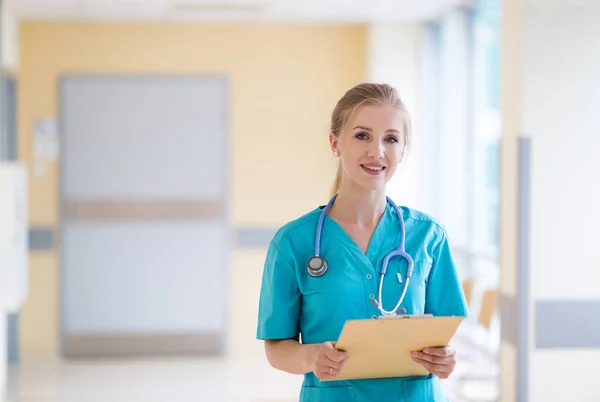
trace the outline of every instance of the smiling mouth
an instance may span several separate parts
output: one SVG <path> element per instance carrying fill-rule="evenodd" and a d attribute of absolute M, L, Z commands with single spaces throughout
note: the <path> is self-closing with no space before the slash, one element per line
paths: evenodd
<path fill-rule="evenodd" d="M 367 173 L 376 174 L 381 172 L 386 169 L 385 168 L 384 166 L 379 166 L 365 165 L 361 165 L 361 166 Z"/>

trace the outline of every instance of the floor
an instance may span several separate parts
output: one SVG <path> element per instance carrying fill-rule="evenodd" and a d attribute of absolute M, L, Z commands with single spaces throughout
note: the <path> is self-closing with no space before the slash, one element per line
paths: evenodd
<path fill-rule="evenodd" d="M 138 401 L 151 402 L 177 401 L 181 402 L 196 401 L 251 402 L 290 402 L 296 400 L 301 379 L 270 369 L 260 362 L 236 362 L 214 359 L 191 360 L 187 359 L 149 360 L 142 359 L 129 361 L 106 360 L 97 362 L 82 361 L 63 363 L 25 364 L 9 369 L 8 393 L 7 402 L 134 402 Z M 258 379 L 269 387 L 256 387 Z"/>
<path fill-rule="evenodd" d="M 199 360 L 185 359 L 143 359 L 123 361 L 117 360 L 62 362 L 24 363 L 9 368 L 9 378 L 5 402 L 159 402 L 170 401 L 185 402 L 190 401 L 249 402 L 297 402 L 302 377 L 286 374 L 270 368 L 263 359 L 255 358 L 235 361 L 219 359 L 203 359 Z M 493 384 L 477 381 L 470 385 L 472 396 L 467 399 L 457 398 L 457 380 L 448 380 L 443 383 L 452 401 L 474 401 L 487 402 L 493 400 L 483 396 L 492 392 Z"/>

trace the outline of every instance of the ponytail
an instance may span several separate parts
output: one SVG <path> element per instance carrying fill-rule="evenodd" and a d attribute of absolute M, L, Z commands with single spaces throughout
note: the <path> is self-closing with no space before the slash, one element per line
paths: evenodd
<path fill-rule="evenodd" d="M 340 188 L 341 188 L 342 172 L 342 168 L 341 163 L 338 163 L 338 165 L 336 173 L 333 184 L 330 191 L 330 196 L 332 197 L 339 192 Z"/>

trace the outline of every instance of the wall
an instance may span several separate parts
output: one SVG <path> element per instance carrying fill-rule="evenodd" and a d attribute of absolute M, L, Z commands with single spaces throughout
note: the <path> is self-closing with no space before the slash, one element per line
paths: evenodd
<path fill-rule="evenodd" d="M 368 59 L 367 72 L 369 81 L 388 83 L 396 88 L 410 115 L 413 128 L 413 144 L 409 155 L 405 162 L 390 181 L 388 188 L 388 195 L 398 203 L 430 212 L 429 204 L 425 198 L 423 184 L 428 181 L 418 179 L 423 172 L 423 151 L 428 145 L 428 139 L 422 129 L 423 125 L 419 124 L 420 109 L 423 99 L 419 96 L 420 80 L 420 42 L 422 38 L 422 24 L 406 22 L 401 24 L 397 23 L 378 23 L 369 25 L 367 33 L 367 45 Z"/>
<path fill-rule="evenodd" d="M 589 1 L 589 6 L 552 9 L 527 5 L 525 12 L 523 55 L 523 132 L 531 137 L 532 150 L 531 155 L 531 258 L 530 297 L 536 316 L 530 327 L 539 333 L 531 342 L 537 347 L 532 352 L 530 363 L 530 394 L 532 402 L 573 399 L 575 389 L 578 401 L 596 401 L 600 396 L 600 386 L 594 374 L 596 361 L 600 358 L 600 325 L 590 322 L 600 315 L 600 273 L 597 266 L 597 241 L 596 230 L 600 225 L 600 188 L 589 179 L 600 177 L 598 99 L 600 92 L 600 6 Z M 556 316 L 567 315 L 566 321 L 558 324 Z M 557 325 L 564 325 L 572 329 L 562 330 Z"/>
<path fill-rule="evenodd" d="M 9 6 L 3 4 L 2 9 L 1 20 L 2 31 L 1 35 L 2 63 L 4 70 L 10 73 L 15 73 L 18 71 L 19 63 L 19 21 Z"/>
<path fill-rule="evenodd" d="M 360 26 L 222 26 L 62 24 L 56 23 L 24 22 L 21 27 L 21 59 L 19 97 L 19 122 L 20 157 L 31 163 L 30 125 L 38 118 L 58 116 L 57 80 L 63 74 L 179 74 L 226 73 L 231 79 L 231 157 L 232 161 L 230 219 L 236 229 L 269 230 L 323 202 L 327 196 L 334 170 L 327 138 L 328 117 L 338 98 L 350 87 L 365 79 L 365 28 Z M 23 310 L 20 321 L 21 344 L 24 358 L 57 354 L 59 341 L 58 292 L 59 266 L 55 252 L 51 249 L 32 252 L 30 259 L 30 296 Z M 262 346 L 254 340 L 256 324 L 256 306 L 265 247 L 237 250 L 233 256 L 230 277 L 231 335 L 230 348 L 233 353 L 262 353 Z M 30 222 L 33 227 L 52 230 L 57 226 L 57 164 L 50 164 L 44 177 L 30 176 Z"/>
<path fill-rule="evenodd" d="M 600 147 L 600 124 L 597 118 L 598 94 L 600 90 L 600 28 L 597 23 L 600 6 L 595 0 L 566 1 L 514 0 L 505 10 L 504 50 L 507 56 L 503 70 L 504 113 L 503 184 L 502 202 L 503 206 L 502 289 L 504 294 L 503 329 L 503 401 L 598 401 L 600 385 L 596 379 L 594 362 L 600 358 L 600 329 L 596 317 L 600 316 L 600 278 L 596 260 L 597 240 L 594 232 L 600 224 L 600 191 L 595 183 L 600 174 L 600 163 L 597 157 Z"/>
<path fill-rule="evenodd" d="M 1 86 L 1 90 L 4 96 L 0 101 L 2 104 L 0 108 L 3 112 L 0 123 L 4 130 L 0 134 L 0 160 L 5 159 L 11 160 L 16 158 L 15 152 L 17 145 L 15 140 L 16 135 L 15 130 L 14 123 L 16 119 L 15 112 L 15 96 L 16 78 L 18 74 L 19 64 L 19 21 L 10 6 L 4 3 L 1 7 L 1 22 L 0 45 L 1 59 L 3 74 Z M 8 343 L 8 359 L 10 362 L 17 360 L 18 344 L 17 330 L 18 326 L 18 314 L 9 314 L 7 321 L 7 330 L 0 329 L 0 338 L 6 336 Z M 0 362 L 4 360 L 0 357 Z"/>
<path fill-rule="evenodd" d="M 519 352 L 517 342 L 518 325 L 517 292 L 517 276 L 518 222 L 517 211 L 518 185 L 518 143 L 521 130 L 522 84 L 521 72 L 522 66 L 523 4 L 523 0 L 503 0 L 502 4 L 501 41 L 501 93 L 502 127 L 500 171 L 500 193 L 501 197 L 500 208 L 500 276 L 502 339 L 500 354 L 500 375 L 499 384 L 501 392 L 501 402 L 510 402 L 517 401 L 517 395 L 524 396 L 527 392 L 527 379 L 520 375 L 518 358 L 521 357 L 520 365 L 525 369 L 526 364 L 523 348 L 527 349 L 528 345 L 522 345 Z"/>

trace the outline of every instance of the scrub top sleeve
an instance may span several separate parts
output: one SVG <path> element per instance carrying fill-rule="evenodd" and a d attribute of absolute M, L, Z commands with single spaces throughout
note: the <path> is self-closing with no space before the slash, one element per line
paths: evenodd
<path fill-rule="evenodd" d="M 287 339 L 296 337 L 299 332 L 299 324 L 301 300 L 301 294 L 296 279 L 294 267 L 290 257 L 285 255 L 275 243 L 271 242 L 267 254 L 264 266 L 260 294 L 258 314 L 257 339 Z"/>
<path fill-rule="evenodd" d="M 426 292 L 426 296 L 425 313 L 431 314 L 435 316 L 462 316 L 466 317 L 468 314 L 468 308 L 462 287 L 448 240 L 447 234 L 444 228 L 439 242 L 434 249 L 433 254 L 433 264 L 429 275 Z"/>

